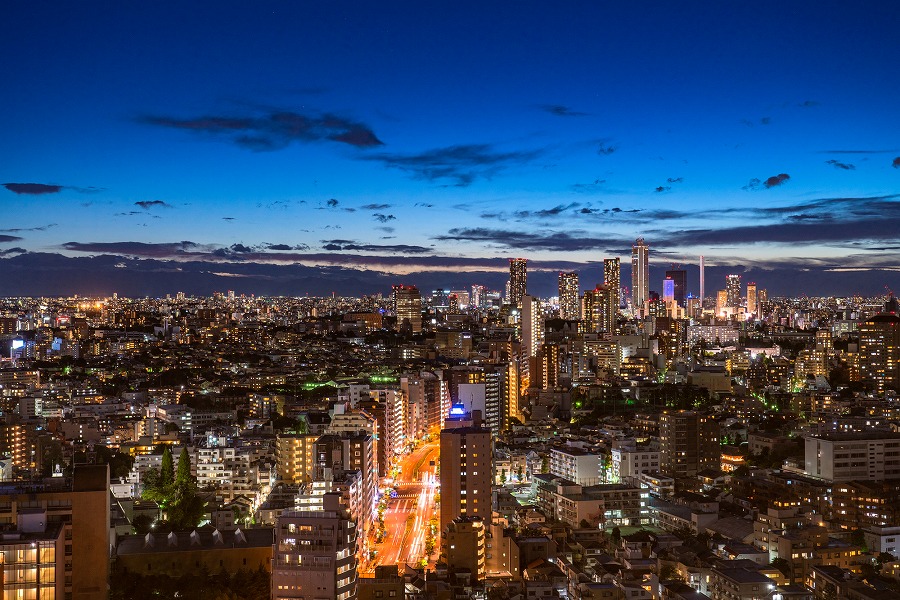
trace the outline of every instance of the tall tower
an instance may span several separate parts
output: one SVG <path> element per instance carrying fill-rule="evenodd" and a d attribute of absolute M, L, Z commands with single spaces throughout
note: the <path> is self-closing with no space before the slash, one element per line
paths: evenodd
<path fill-rule="evenodd" d="M 604 278 L 603 283 L 609 288 L 612 295 L 612 303 L 615 311 L 617 312 L 621 304 L 621 272 L 620 257 L 604 259 Z"/>
<path fill-rule="evenodd" d="M 747 284 L 747 313 L 752 314 L 758 314 L 757 297 L 757 286 L 755 282 L 751 282 Z"/>
<path fill-rule="evenodd" d="M 701 311 L 705 300 L 705 260 L 703 254 L 700 257 L 700 299 Z"/>
<path fill-rule="evenodd" d="M 739 307 L 741 304 L 741 290 L 740 275 L 734 274 L 726 275 L 726 291 L 727 295 L 726 302 L 726 306 L 731 307 Z"/>
<path fill-rule="evenodd" d="M 640 237 L 635 242 L 632 249 L 632 302 L 635 307 L 641 307 L 649 299 L 649 245 L 646 244 L 644 238 Z"/>
<path fill-rule="evenodd" d="M 617 306 L 613 306 L 613 295 L 611 289 L 605 285 L 597 285 L 595 289 L 585 291 L 583 302 L 583 320 L 585 331 L 590 332 L 605 332 L 609 334 L 615 334 Z"/>
<path fill-rule="evenodd" d="M 859 347 L 861 375 L 864 381 L 874 384 L 876 390 L 880 393 L 887 389 L 898 389 L 900 385 L 900 317 L 890 312 L 884 312 L 873 316 L 859 324 Z"/>
<path fill-rule="evenodd" d="M 394 286 L 393 290 L 396 306 L 397 327 L 402 330 L 404 327 L 408 327 L 412 333 L 417 333 L 422 331 L 422 304 L 420 292 L 417 287 L 413 286 L 399 285 L 401 286 Z"/>
<path fill-rule="evenodd" d="M 567 320 L 574 320 L 579 318 L 578 295 L 579 297 L 579 281 L 578 274 L 574 272 L 570 272 L 566 273 L 560 272 L 558 285 L 559 295 L 559 304 L 560 318 Z"/>
<path fill-rule="evenodd" d="M 510 265 L 510 278 L 509 303 L 517 306 L 521 306 L 521 302 L 527 291 L 527 259 L 521 258 L 509 259 Z"/>

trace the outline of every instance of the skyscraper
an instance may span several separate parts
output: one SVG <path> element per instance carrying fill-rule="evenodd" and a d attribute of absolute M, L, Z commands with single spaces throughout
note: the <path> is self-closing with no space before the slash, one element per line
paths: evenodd
<path fill-rule="evenodd" d="M 491 497 L 493 476 L 491 430 L 481 426 L 481 416 L 477 410 L 471 415 L 455 419 L 448 419 L 440 435 L 440 480 L 441 486 L 440 523 L 441 531 L 445 530 L 451 522 L 460 517 L 480 517 L 486 525 L 490 525 L 492 508 Z"/>
<path fill-rule="evenodd" d="M 752 314 L 758 314 L 757 297 L 757 286 L 755 282 L 750 282 L 747 286 L 747 313 Z"/>
<path fill-rule="evenodd" d="M 589 332 L 605 332 L 609 334 L 615 334 L 617 306 L 613 306 L 613 292 L 607 285 L 597 285 L 595 289 L 585 291 L 583 299 L 583 315 L 584 331 Z"/>
<path fill-rule="evenodd" d="M 719 425 L 711 416 L 691 411 L 665 411 L 659 416 L 660 432 L 660 469 L 664 474 L 678 478 L 695 476 L 699 471 L 710 468 L 716 468 L 720 462 L 721 452 L 718 436 Z"/>
<path fill-rule="evenodd" d="M 741 305 L 741 288 L 740 275 L 734 274 L 726 275 L 726 306 L 736 308 Z"/>
<path fill-rule="evenodd" d="M 579 309 L 578 305 L 579 295 L 579 281 L 578 274 L 574 272 L 560 272 L 558 283 L 559 305 L 560 318 L 567 320 L 574 320 L 579 318 Z"/>
<path fill-rule="evenodd" d="M 413 333 L 421 332 L 422 328 L 422 302 L 420 293 L 417 287 L 413 286 L 400 285 L 394 287 L 393 291 L 394 295 L 396 308 L 397 326 L 400 331 L 407 327 Z"/>
<path fill-rule="evenodd" d="M 521 258 L 509 259 L 510 265 L 510 275 L 509 304 L 521 306 L 521 302 L 527 291 L 527 259 Z"/>
<path fill-rule="evenodd" d="M 858 325 L 859 336 L 860 369 L 863 380 L 874 385 L 876 390 L 880 393 L 888 389 L 900 389 L 900 317 L 891 312 L 884 312 L 873 316 Z"/>
<path fill-rule="evenodd" d="M 525 295 L 522 299 L 521 326 L 522 336 L 522 354 L 527 359 L 536 356 L 540 346 L 544 338 L 544 322 L 540 299 L 530 295 Z"/>
<path fill-rule="evenodd" d="M 604 278 L 603 283 L 609 288 L 612 295 L 612 300 L 615 310 L 618 311 L 621 301 L 621 272 L 620 257 L 604 259 Z"/>
<path fill-rule="evenodd" d="M 674 300 L 680 307 L 686 307 L 686 299 L 687 273 L 685 270 L 677 269 L 675 270 L 667 270 L 665 274 L 666 279 L 670 279 L 673 281 L 674 289 Z"/>
<path fill-rule="evenodd" d="M 644 238 L 640 237 L 635 242 L 632 249 L 632 302 L 635 307 L 642 307 L 649 297 L 649 245 L 646 244 Z"/>

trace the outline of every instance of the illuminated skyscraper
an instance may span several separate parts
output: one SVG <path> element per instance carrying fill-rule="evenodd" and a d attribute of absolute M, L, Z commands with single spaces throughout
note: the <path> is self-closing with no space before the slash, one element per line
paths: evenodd
<path fill-rule="evenodd" d="M 575 320 L 579 318 L 579 281 L 578 274 L 574 272 L 565 273 L 561 272 L 559 275 L 558 286 L 560 318 L 567 320 Z"/>
<path fill-rule="evenodd" d="M 583 299 L 583 312 L 582 317 L 584 324 L 584 331 L 589 332 L 605 332 L 611 334 L 615 334 L 617 307 L 613 307 L 613 295 L 611 289 L 605 285 L 597 285 L 595 289 L 585 291 Z"/>
<path fill-rule="evenodd" d="M 614 258 L 604 259 L 604 278 L 603 282 L 610 290 L 610 292 L 613 296 L 612 301 L 616 312 L 621 304 L 621 274 L 620 257 Z"/>
<path fill-rule="evenodd" d="M 674 301 L 681 307 L 686 307 L 686 301 L 687 271 L 678 269 L 676 270 L 667 270 L 665 274 L 666 279 L 671 279 L 673 282 Z"/>
<path fill-rule="evenodd" d="M 440 475 L 441 491 L 440 514 L 440 527 L 443 532 L 453 520 L 462 517 L 480 517 L 488 525 L 491 520 L 491 499 L 493 474 L 491 430 L 481 426 L 481 418 L 480 411 L 473 411 L 474 414 L 448 418 L 440 435 Z"/>
<path fill-rule="evenodd" d="M 750 282 L 747 286 L 747 313 L 754 314 L 758 314 L 757 290 L 757 286 L 755 282 Z"/>
<path fill-rule="evenodd" d="M 398 330 L 402 330 L 406 327 L 413 333 L 421 332 L 422 328 L 422 304 L 420 292 L 416 286 L 410 286 L 401 285 L 393 287 L 393 292 L 395 300 L 397 323 Z"/>
<path fill-rule="evenodd" d="M 732 274 L 726 276 L 726 291 L 727 295 L 726 300 L 726 306 L 731 307 L 739 307 L 741 304 L 741 288 L 740 275 Z"/>
<path fill-rule="evenodd" d="M 900 318 L 894 312 L 885 312 L 869 318 L 859 324 L 859 343 L 860 369 L 863 380 L 874 385 L 878 392 L 882 392 L 888 389 L 900 389 Z"/>
<path fill-rule="evenodd" d="M 646 244 L 643 237 L 636 239 L 632 249 L 632 302 L 635 307 L 640 307 L 646 302 L 649 297 L 649 245 Z"/>
<path fill-rule="evenodd" d="M 540 346 L 544 338 L 544 322 L 540 299 L 529 295 L 525 295 L 522 300 L 521 324 L 522 338 L 522 350 L 523 356 L 527 359 L 536 356 Z"/>
<path fill-rule="evenodd" d="M 510 274 L 509 303 L 517 306 L 521 306 L 521 302 L 527 291 L 527 259 L 521 258 L 510 259 Z"/>

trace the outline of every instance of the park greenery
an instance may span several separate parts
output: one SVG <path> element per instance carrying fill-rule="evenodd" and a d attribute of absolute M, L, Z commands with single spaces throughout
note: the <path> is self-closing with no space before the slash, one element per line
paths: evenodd
<path fill-rule="evenodd" d="M 157 502 L 165 516 L 165 520 L 172 529 L 179 530 L 192 529 L 200 523 L 205 510 L 205 503 L 199 492 L 195 478 L 191 473 L 191 462 L 187 449 L 182 449 L 176 468 L 170 448 L 166 447 L 163 452 L 160 469 L 150 469 L 145 473 L 143 485 L 143 499 Z"/>

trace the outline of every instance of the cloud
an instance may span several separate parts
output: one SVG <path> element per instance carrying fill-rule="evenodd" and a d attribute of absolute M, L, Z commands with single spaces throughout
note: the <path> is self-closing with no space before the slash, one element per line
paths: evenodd
<path fill-rule="evenodd" d="M 765 188 L 770 188 L 779 186 L 783 184 L 790 179 L 790 174 L 783 173 L 767 178 L 764 182 Z"/>
<path fill-rule="evenodd" d="M 360 207 L 361 209 L 370 210 L 381 210 L 386 209 L 391 207 L 391 204 L 384 204 L 370 203 Z"/>
<path fill-rule="evenodd" d="M 818 151 L 822 154 L 887 154 L 899 151 L 895 149 L 857 149 L 855 150 L 828 150 Z"/>
<path fill-rule="evenodd" d="M 518 230 L 506 230 L 486 228 L 452 228 L 445 234 L 433 237 L 437 240 L 445 241 L 474 242 L 492 244 L 522 250 L 574 251 L 579 250 L 605 250 L 611 247 L 621 247 L 628 242 L 618 239 L 605 239 L 590 235 L 583 231 L 538 233 Z"/>
<path fill-rule="evenodd" d="M 328 207 L 332 207 L 333 208 L 338 206 L 339 202 L 337 199 L 331 198 L 326 203 Z"/>
<path fill-rule="evenodd" d="M 683 177 L 679 177 L 675 178 L 667 178 L 667 182 L 671 184 L 678 183 L 682 183 L 683 181 Z"/>
<path fill-rule="evenodd" d="M 115 254 L 123 255 L 165 258 L 198 251 L 204 248 L 199 244 L 189 241 L 185 241 L 170 243 L 150 243 L 125 241 L 121 242 L 91 242 L 83 243 L 74 241 L 62 244 L 62 248 L 72 251 L 90 253 Z"/>
<path fill-rule="evenodd" d="M 234 221 L 235 219 L 234 217 L 230 217 L 226 216 L 227 217 L 222 217 L 222 220 L 230 221 Z"/>
<path fill-rule="evenodd" d="M 546 104 L 540 106 L 541 110 L 560 117 L 574 117 L 587 116 L 589 113 L 575 111 L 568 107 L 563 105 Z"/>
<path fill-rule="evenodd" d="M 659 186 L 654 189 L 654 192 L 658 193 L 662 193 L 667 192 L 671 190 L 671 187 L 667 186 Z"/>
<path fill-rule="evenodd" d="M 65 186 L 57 185 L 34 183 L 3 183 L 2 185 L 8 190 L 17 194 L 38 195 L 58 193 L 62 191 Z"/>
<path fill-rule="evenodd" d="M 602 155 L 610 155 L 614 153 L 618 150 L 618 147 L 606 144 L 608 142 L 601 141 L 598 145 L 597 150 L 597 154 Z"/>
<path fill-rule="evenodd" d="M 434 205 L 430 203 L 420 202 L 416 202 L 413 206 L 427 208 L 432 208 Z"/>
<path fill-rule="evenodd" d="M 274 111 L 251 117 L 219 116 L 206 116 L 184 119 L 162 116 L 142 116 L 137 119 L 140 123 L 176 129 L 225 138 L 242 147 L 256 151 L 270 151 L 284 148 L 294 142 L 309 143 L 327 141 L 333 141 L 360 148 L 371 148 L 384 144 L 367 125 L 332 113 L 306 114 L 286 111 Z"/>
<path fill-rule="evenodd" d="M 366 244 L 344 239 L 337 239 L 333 240 L 322 240 L 323 245 L 323 249 L 330 251 L 357 251 L 374 253 L 383 252 L 406 254 L 422 254 L 430 252 L 432 249 L 423 246 L 399 244 L 395 245 L 386 245 Z"/>
<path fill-rule="evenodd" d="M 771 117 L 766 116 L 768 117 L 762 117 L 759 121 L 761 125 L 767 125 L 771 124 L 772 120 Z"/>
<path fill-rule="evenodd" d="M 818 106 L 821 104 L 817 101 L 811 100 L 806 100 L 806 101 L 799 103 L 798 106 L 804 108 L 809 108 Z"/>
<path fill-rule="evenodd" d="M 841 162 L 832 158 L 831 160 L 825 161 L 827 165 L 828 164 L 833 166 L 838 169 L 847 170 L 854 170 L 856 169 L 855 165 L 848 163 Z"/>
<path fill-rule="evenodd" d="M 0 235 L 0 243 L 7 243 L 19 241 L 23 240 L 24 238 L 18 236 L 8 235 Z"/>
<path fill-rule="evenodd" d="M 15 254 L 24 254 L 28 251 L 20 247 L 13 247 L 8 249 L 0 251 L 0 256 L 11 256 Z"/>
<path fill-rule="evenodd" d="M 364 159 L 378 161 L 390 168 L 394 168 L 410 174 L 411 178 L 430 182 L 447 181 L 458 187 L 467 187 L 478 179 L 490 179 L 502 171 L 510 167 L 527 163 L 541 155 L 542 150 L 508 151 L 499 151 L 489 144 L 466 144 L 433 149 L 416 154 L 395 154 L 383 153 L 363 157 Z"/>
<path fill-rule="evenodd" d="M 266 244 L 262 247 L 267 250 L 278 251 L 287 251 L 298 250 L 303 251 L 309 249 L 309 246 L 306 244 L 300 244 L 292 246 L 287 244 Z"/>
<path fill-rule="evenodd" d="M 58 226 L 55 222 L 50 224 L 27 228 L 16 228 L 0 229 L 0 232 L 7 233 L 32 232 L 30 231 L 45 231 L 48 229 Z"/>
<path fill-rule="evenodd" d="M 174 208 L 172 205 L 160 200 L 152 200 L 148 201 L 138 201 L 133 204 L 145 210 L 149 210 L 153 208 Z"/>
<path fill-rule="evenodd" d="M 250 247 L 240 243 L 236 243 L 230 247 L 231 251 L 237 253 L 249 253 L 254 251 L 254 249 Z"/>
<path fill-rule="evenodd" d="M 392 214 L 385 214 L 377 213 L 373 214 L 373 218 L 378 221 L 382 223 L 386 223 L 393 220 L 396 220 L 396 217 Z"/>
<path fill-rule="evenodd" d="M 602 186 L 606 184 L 607 180 L 599 178 L 590 183 L 576 183 L 571 185 L 570 188 L 574 192 L 586 194 L 591 193 L 595 193 L 603 191 Z"/>
<path fill-rule="evenodd" d="M 892 162 L 892 166 L 895 168 L 900 168 L 900 157 L 895 157 Z"/>

